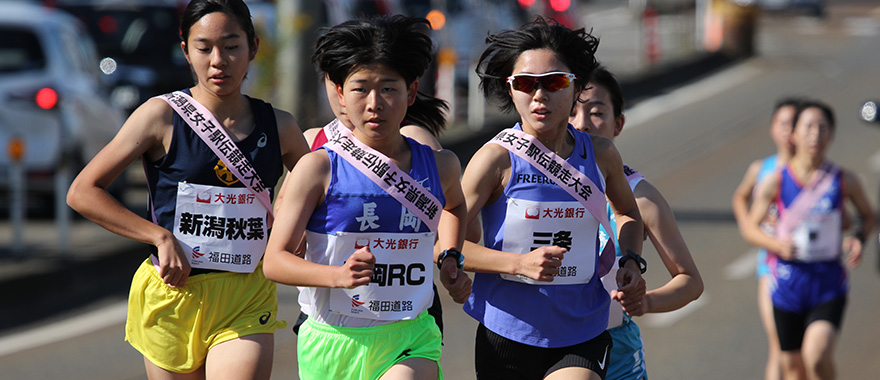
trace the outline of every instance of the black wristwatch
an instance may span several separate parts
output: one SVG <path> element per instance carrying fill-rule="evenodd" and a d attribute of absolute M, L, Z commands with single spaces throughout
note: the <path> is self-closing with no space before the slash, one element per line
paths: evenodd
<path fill-rule="evenodd" d="M 627 252 L 619 259 L 618 264 L 620 268 L 623 268 L 626 261 L 631 260 L 635 260 L 638 264 L 641 275 L 645 273 L 647 269 L 647 264 L 645 259 L 631 251 L 632 250 L 627 249 Z"/>
<path fill-rule="evenodd" d="M 437 264 L 438 268 L 442 269 L 442 264 L 445 258 L 455 258 L 457 261 L 457 265 L 458 269 L 463 269 L 464 255 L 459 251 L 455 249 L 448 249 L 441 252 L 437 260 Z"/>

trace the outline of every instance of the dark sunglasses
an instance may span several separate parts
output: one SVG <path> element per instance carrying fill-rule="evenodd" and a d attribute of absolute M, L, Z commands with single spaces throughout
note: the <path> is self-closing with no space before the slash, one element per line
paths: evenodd
<path fill-rule="evenodd" d="M 563 72 L 551 72 L 542 74 L 525 74 L 525 73 L 508 76 L 507 81 L 512 87 L 515 90 L 529 93 L 535 90 L 536 84 L 539 83 L 543 89 L 549 92 L 554 92 L 569 87 L 577 77 L 575 74 Z"/>

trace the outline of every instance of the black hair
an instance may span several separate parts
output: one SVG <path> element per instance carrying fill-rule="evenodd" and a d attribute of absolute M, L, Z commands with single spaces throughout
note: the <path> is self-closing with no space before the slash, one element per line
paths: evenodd
<path fill-rule="evenodd" d="M 773 111 L 774 116 L 781 108 L 789 106 L 793 107 L 797 107 L 799 103 L 800 103 L 805 99 L 798 97 L 784 97 L 777 100 L 774 106 Z"/>
<path fill-rule="evenodd" d="M 800 117 L 805 110 L 811 108 L 816 108 L 820 110 L 828 122 L 831 130 L 833 131 L 836 129 L 836 125 L 834 113 L 831 107 L 827 104 L 821 101 L 813 99 L 803 99 L 796 105 L 796 109 L 792 124 L 792 129 L 794 129 Z"/>
<path fill-rule="evenodd" d="M 381 64 L 399 73 L 404 79 L 407 85 L 411 84 L 426 72 L 433 59 L 433 43 L 428 34 L 430 23 L 423 18 L 394 15 L 351 20 L 330 28 L 317 39 L 312 61 L 335 84 L 342 85 L 347 77 L 361 67 L 376 64 Z M 408 107 L 405 120 L 414 124 L 424 127 L 436 136 L 446 127 L 445 112 L 449 109 L 448 102 L 423 93 L 418 93 L 414 104 Z"/>
<path fill-rule="evenodd" d="M 557 56 L 577 77 L 575 81 L 575 91 L 579 94 L 588 81 L 592 72 L 598 65 L 595 55 L 599 40 L 584 29 L 573 30 L 561 25 L 554 19 L 545 19 L 538 15 L 535 20 L 522 26 L 517 30 L 507 30 L 489 35 L 486 39 L 487 47 L 480 57 L 476 70 L 481 79 L 480 86 L 487 99 L 498 101 L 502 110 L 506 112 L 512 110 L 514 106 L 506 80 L 512 73 L 517 60 L 522 53 L 529 50 L 548 49 L 554 51 Z"/>
<path fill-rule="evenodd" d="M 625 102 L 622 90 L 618 81 L 614 75 L 609 70 L 603 66 L 598 66 L 593 72 L 589 81 L 603 87 L 608 91 L 612 105 L 614 117 L 619 117 L 623 112 Z"/>
<path fill-rule="evenodd" d="M 209 14 L 217 12 L 221 12 L 233 17 L 245 32 L 248 42 L 249 49 L 253 51 L 256 47 L 255 43 L 256 39 L 256 33 L 249 9 L 243 0 L 193 0 L 187 4 L 181 15 L 180 30 L 180 37 L 183 43 L 187 43 L 191 27 L 203 17 Z"/>

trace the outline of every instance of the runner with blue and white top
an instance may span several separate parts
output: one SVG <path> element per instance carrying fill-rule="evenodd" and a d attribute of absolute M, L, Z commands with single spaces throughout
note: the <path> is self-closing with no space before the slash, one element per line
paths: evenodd
<path fill-rule="evenodd" d="M 635 313 L 641 307 L 645 286 L 636 260 L 627 260 L 615 278 L 620 287 L 609 297 L 598 279 L 610 270 L 614 258 L 613 249 L 599 250 L 598 227 L 609 223 L 604 200 L 610 199 L 619 228 L 621 249 L 637 258 L 641 248 L 643 226 L 616 149 L 610 140 L 577 131 L 568 124 L 568 116 L 597 61 L 593 55 L 598 41 L 582 29 L 573 30 L 541 18 L 515 30 L 492 34 L 477 69 L 485 96 L 501 102 L 503 109 L 516 109 L 521 121 L 513 128 L 502 131 L 472 156 L 461 182 L 467 203 L 469 232 L 464 252 L 466 269 L 476 272 L 473 293 L 463 309 L 480 323 L 476 335 L 475 362 L 478 379 L 604 379 L 612 343 L 607 328 L 609 298 Z M 476 217 L 482 216 L 483 245 L 477 244 L 481 235 Z"/>
<path fill-rule="evenodd" d="M 833 110 L 822 102 L 809 100 L 798 103 L 791 138 L 794 148 L 794 154 L 786 167 L 770 176 L 759 185 L 743 233 L 745 240 L 768 249 L 772 277 L 770 286 L 774 317 L 781 350 L 780 363 L 784 378 L 832 379 L 835 375 L 833 355 L 847 299 L 848 285 L 845 264 L 852 269 L 861 262 L 864 240 L 874 231 L 875 214 L 855 174 L 827 162 L 826 153 L 833 138 L 835 126 Z M 844 236 L 843 208 L 846 200 L 851 202 L 859 217 L 861 227 L 851 236 Z M 772 203 L 780 214 L 772 235 L 761 229 L 761 225 Z"/>
<path fill-rule="evenodd" d="M 300 288 L 300 306 L 310 316 L 299 330 L 297 355 L 300 379 L 361 379 L 396 378 L 443 379 L 440 369 L 441 337 L 438 326 L 426 311 L 432 299 L 433 262 L 440 263 L 440 280 L 455 301 L 462 303 L 470 292 L 472 282 L 461 269 L 463 257 L 459 251 L 463 240 L 465 206 L 459 183 L 460 163 L 451 151 L 435 151 L 401 135 L 400 125 L 417 92 L 418 80 L 433 59 L 427 19 L 398 16 L 352 20 L 332 28 L 318 39 L 315 60 L 336 86 L 339 101 L 355 130 L 333 122 L 324 127 L 328 140 L 322 148 L 307 154 L 288 176 L 276 205 L 276 221 L 267 246 L 264 271 L 268 279 Z M 307 234 L 304 258 L 296 255 L 303 234 Z"/>

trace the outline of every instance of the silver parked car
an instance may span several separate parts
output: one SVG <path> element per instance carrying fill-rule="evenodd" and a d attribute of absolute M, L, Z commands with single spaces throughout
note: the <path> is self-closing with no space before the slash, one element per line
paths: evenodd
<path fill-rule="evenodd" d="M 12 139 L 17 138 L 25 143 L 22 161 L 27 177 L 27 193 L 29 206 L 52 207 L 51 197 L 54 189 L 54 178 L 58 168 L 68 164 L 73 176 L 105 145 L 110 141 L 124 121 L 122 112 L 108 100 L 107 91 L 102 80 L 93 42 L 79 21 L 65 12 L 29 3 L 0 0 L 0 141 L 4 152 Z M 0 209 L 8 206 L 11 158 L 9 154 L 0 154 Z M 114 184 L 122 190 L 124 184 Z"/>

